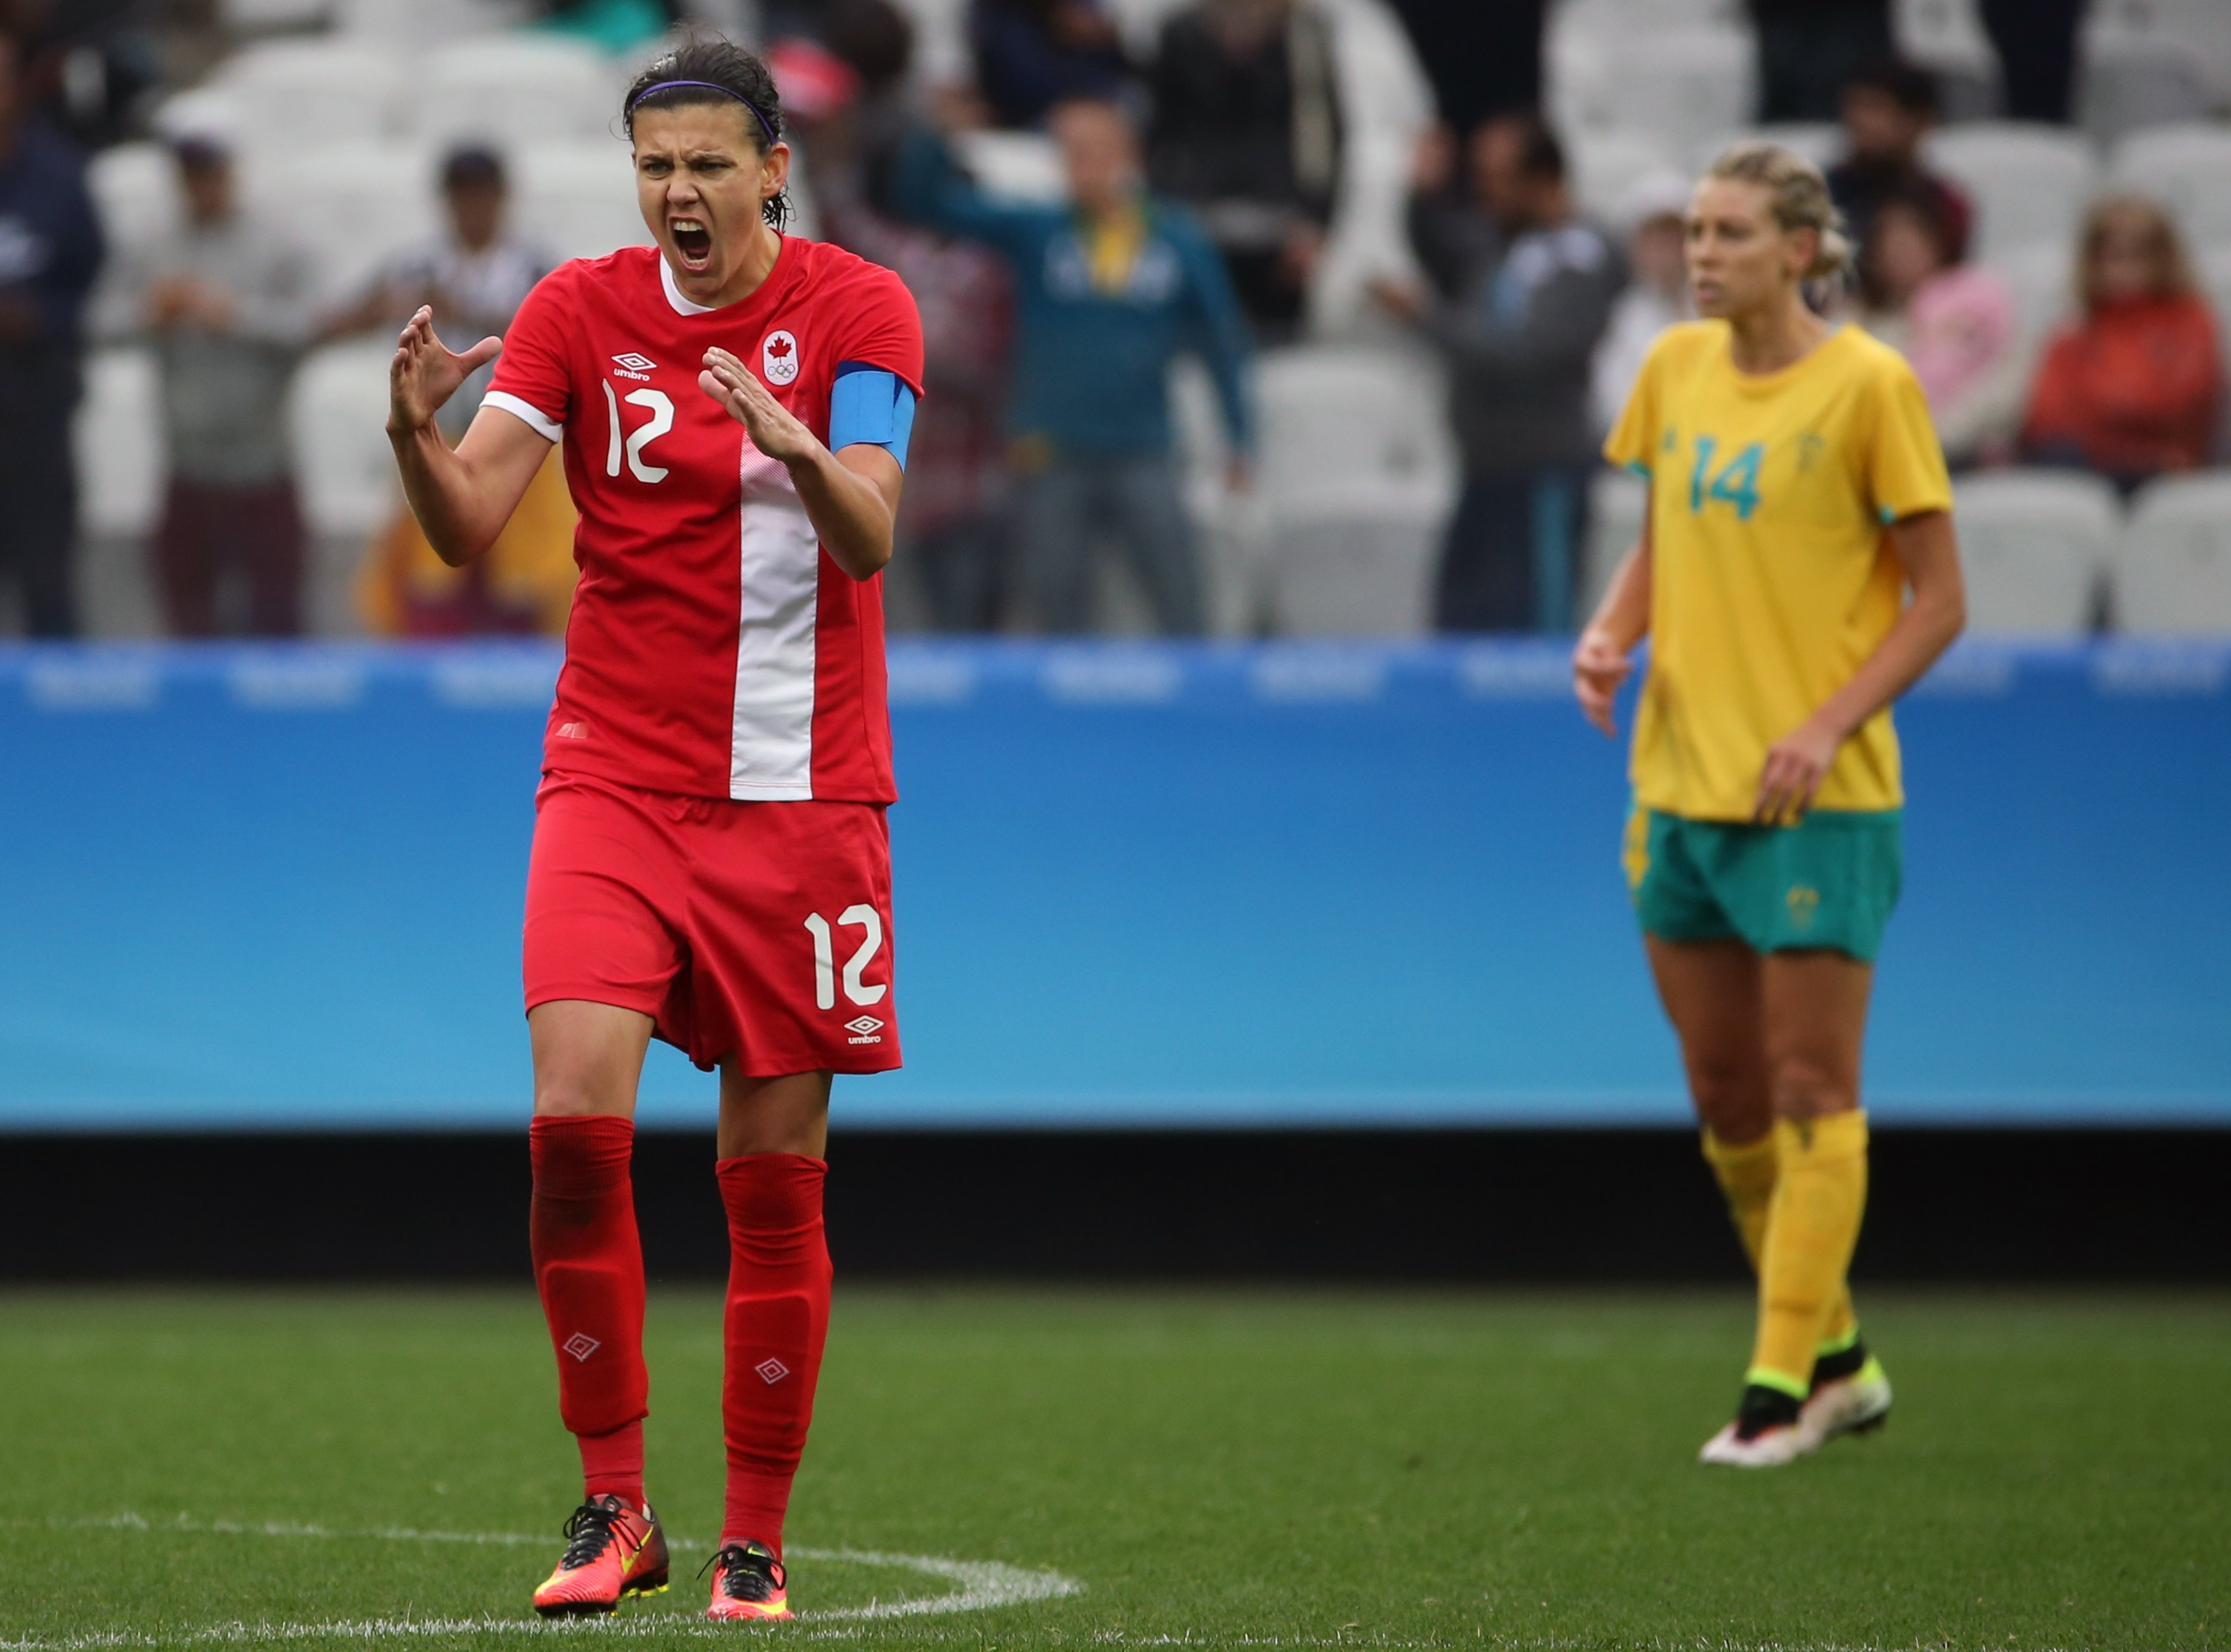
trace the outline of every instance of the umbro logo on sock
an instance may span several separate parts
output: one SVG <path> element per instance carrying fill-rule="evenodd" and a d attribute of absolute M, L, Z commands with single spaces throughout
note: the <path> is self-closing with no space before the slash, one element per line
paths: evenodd
<path fill-rule="evenodd" d="M 563 1351 L 579 1361 L 585 1363 L 601 1345 L 599 1341 L 583 1333 L 577 1332 L 562 1344 Z"/>
<path fill-rule="evenodd" d="M 778 1359 L 770 1357 L 753 1368 L 756 1374 L 760 1376 L 766 1383 L 772 1385 L 778 1383 L 789 1374 L 789 1369 Z"/>

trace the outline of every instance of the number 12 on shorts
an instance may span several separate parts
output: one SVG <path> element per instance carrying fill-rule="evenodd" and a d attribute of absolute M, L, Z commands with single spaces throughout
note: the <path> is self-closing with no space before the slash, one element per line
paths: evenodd
<path fill-rule="evenodd" d="M 888 993 L 888 984 L 866 985 L 861 977 L 882 946 L 884 938 L 882 921 L 874 906 L 859 903 L 845 909 L 837 917 L 838 925 L 862 927 L 866 934 L 843 969 L 842 978 L 845 996 L 855 1005 L 871 1006 L 880 1002 Z M 818 913 L 809 914 L 803 923 L 813 938 L 817 1007 L 825 1010 L 835 1007 L 837 974 L 835 961 L 834 932 L 829 920 Z"/>

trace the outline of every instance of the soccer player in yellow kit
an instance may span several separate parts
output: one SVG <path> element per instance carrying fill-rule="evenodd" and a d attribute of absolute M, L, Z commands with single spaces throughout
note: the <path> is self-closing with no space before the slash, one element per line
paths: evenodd
<path fill-rule="evenodd" d="M 1650 481 L 1646 525 L 1576 645 L 1574 679 L 1584 712 L 1607 735 L 1631 651 L 1647 633 L 1652 654 L 1635 728 L 1627 867 L 1654 981 L 1678 1035 L 1710 1163 L 1761 1281 L 1756 1338 L 1735 1420 L 1704 1446 L 1703 1461 L 1750 1467 L 1781 1465 L 1888 1415 L 1891 1386 L 1862 1342 L 1844 1279 L 1865 1206 L 1867 1124 L 1859 1103 L 1861 1053 L 1876 949 L 1900 887 L 1903 787 L 1889 704 L 1925 671 L 1964 625 L 1964 597 L 1944 462 L 1917 381 L 1895 352 L 1809 309 L 1805 284 L 1840 274 L 1851 256 L 1819 170 L 1782 147 L 1750 143 L 1723 155 L 1696 190 L 1686 228 L 1690 278 L 1701 321 L 1672 327 L 1652 348 L 1605 453 Z"/>

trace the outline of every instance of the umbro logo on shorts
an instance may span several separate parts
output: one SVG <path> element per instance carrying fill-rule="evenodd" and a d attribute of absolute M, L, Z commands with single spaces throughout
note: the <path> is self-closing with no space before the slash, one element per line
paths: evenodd
<path fill-rule="evenodd" d="M 599 1341 L 583 1333 L 577 1332 L 562 1344 L 563 1351 L 579 1362 L 585 1363 L 601 1345 Z"/>
<path fill-rule="evenodd" d="M 789 1369 L 778 1359 L 770 1357 L 753 1368 L 755 1373 L 768 1385 L 773 1385 L 780 1381 L 789 1374 Z"/>
<path fill-rule="evenodd" d="M 656 365 L 654 361 L 638 353 L 630 352 L 614 355 L 611 359 L 620 371 L 618 376 L 637 379 L 647 379 Z"/>
<path fill-rule="evenodd" d="M 863 1014 L 844 1024 L 845 1029 L 856 1035 L 847 1041 L 853 1045 L 864 1045 L 882 1042 L 878 1033 L 886 1025 L 883 1021 L 872 1016 Z"/>

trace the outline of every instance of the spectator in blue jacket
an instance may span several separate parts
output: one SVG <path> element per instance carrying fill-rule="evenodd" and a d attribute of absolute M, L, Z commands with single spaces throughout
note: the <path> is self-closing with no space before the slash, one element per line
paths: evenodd
<path fill-rule="evenodd" d="M 101 236 L 85 184 L 82 156 L 71 143 L 29 111 L 16 44 L 0 36 L 0 577 L 11 577 L 21 593 L 25 628 L 33 636 L 67 637 L 77 629 L 70 562 L 75 523 L 76 482 L 71 441 L 72 414 L 81 392 L 81 314 L 104 254 Z"/>
<path fill-rule="evenodd" d="M 1074 100 L 1057 106 L 1049 123 L 1063 152 L 1072 199 L 1067 206 L 1010 204 L 987 199 L 954 165 L 941 143 L 923 134 L 908 145 L 895 179 L 895 205 L 908 217 L 997 247 L 1014 272 L 1020 321 L 1008 423 L 1017 485 L 1016 553 L 1028 602 L 1040 627 L 1051 632 L 1081 632 L 1090 625 L 1094 529 L 1106 528 L 1141 580 L 1164 632 L 1193 635 L 1204 628 L 1201 582 L 1174 457 L 1166 375 L 1175 356 L 1197 353 L 1213 376 L 1232 441 L 1238 483 L 1252 437 L 1246 392 L 1247 333 L 1218 252 L 1187 211 L 1145 191 L 1137 133 L 1122 110 L 1109 101 Z"/>

